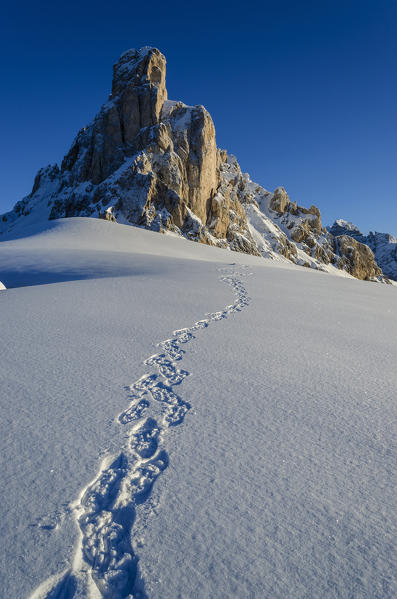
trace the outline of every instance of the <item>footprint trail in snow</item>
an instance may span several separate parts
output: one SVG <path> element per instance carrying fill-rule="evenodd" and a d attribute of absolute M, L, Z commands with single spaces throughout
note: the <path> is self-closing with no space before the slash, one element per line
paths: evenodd
<path fill-rule="evenodd" d="M 197 331 L 207 328 L 212 322 L 221 320 L 247 306 L 250 300 L 242 281 L 243 277 L 250 274 L 245 266 L 232 266 L 219 269 L 220 279 L 232 288 L 235 298 L 234 303 L 217 312 L 208 314 L 192 326 L 174 331 L 172 337 L 157 344 L 159 352 L 147 358 L 144 362 L 148 372 L 128 387 L 130 404 L 118 417 L 119 424 L 127 430 L 126 441 L 119 454 L 105 460 L 96 476 L 81 493 L 73 508 L 80 535 L 70 569 L 46 581 L 31 595 L 31 599 L 71 599 L 81 597 L 91 597 L 95 599 L 146 599 L 145 591 L 137 589 L 138 569 L 138 558 L 133 547 L 133 529 L 136 505 L 145 503 L 157 478 L 168 467 L 168 456 L 161 443 L 170 428 L 182 423 L 191 406 L 175 390 L 190 373 L 180 367 L 188 343 L 194 339 Z"/>

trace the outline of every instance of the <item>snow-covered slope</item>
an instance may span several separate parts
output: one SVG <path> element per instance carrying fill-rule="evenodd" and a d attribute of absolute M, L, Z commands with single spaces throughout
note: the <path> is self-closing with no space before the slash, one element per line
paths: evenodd
<path fill-rule="evenodd" d="M 395 461 L 397 304 L 395 287 L 369 284 L 244 254 L 240 254 L 101 220 L 75 218 L 55 221 L 0 244 L 0 279 L 10 288 L 0 293 L 1 375 L 0 461 L 2 474 L 0 596 L 8 599 L 100 597 L 124 598 L 319 597 L 396 597 L 396 535 Z"/>

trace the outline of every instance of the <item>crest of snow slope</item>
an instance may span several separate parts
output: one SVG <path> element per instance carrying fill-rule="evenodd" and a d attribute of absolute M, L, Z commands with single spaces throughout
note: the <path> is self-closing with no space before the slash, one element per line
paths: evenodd
<path fill-rule="evenodd" d="M 133 597 L 309 597 L 395 597 L 397 592 L 395 569 L 396 500 L 395 495 L 396 348 L 397 330 L 395 288 L 331 276 L 274 261 L 229 252 L 137 229 L 89 219 L 68 219 L 51 223 L 47 230 L 32 229 L 30 236 L 0 243 L 0 274 L 7 286 L 32 285 L 6 290 L 0 295 L 1 345 L 1 465 L 2 469 L 1 542 L 1 596 L 13 599 L 32 595 L 44 580 L 41 596 L 78 597 L 78 585 L 70 574 L 79 540 L 75 503 L 89 497 L 99 471 L 110 466 L 128 441 L 128 430 L 117 418 L 133 405 L 127 387 L 158 368 L 145 360 L 162 350 L 155 344 L 171 338 L 172 333 L 219 313 L 207 327 L 196 329 L 176 366 L 188 374 L 174 391 L 191 406 L 182 423 L 163 431 L 161 449 L 167 453 L 169 465 L 160 472 L 145 501 L 128 506 L 125 525 L 132 533 L 129 547 L 137 560 L 137 575 L 129 591 Z M 238 293 L 251 300 L 240 311 L 222 316 L 224 308 L 233 304 L 233 294 L 218 268 L 240 271 L 235 259 L 249 267 L 250 277 L 242 277 Z M 114 526 L 119 521 L 111 499 L 104 505 Z M 112 558 L 105 543 L 100 563 Z M 95 584 L 92 596 L 109 596 Z M 149 400 L 159 408 L 155 420 L 162 418 L 161 403 Z"/>

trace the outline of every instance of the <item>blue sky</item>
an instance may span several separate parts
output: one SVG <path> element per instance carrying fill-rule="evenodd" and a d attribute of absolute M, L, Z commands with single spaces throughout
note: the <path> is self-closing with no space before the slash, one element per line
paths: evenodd
<path fill-rule="evenodd" d="M 112 65 L 121 53 L 132 46 L 155 45 L 166 55 L 168 97 L 190 104 L 204 104 L 214 118 L 218 145 L 236 155 L 243 170 L 269 190 L 283 184 L 292 199 L 305 206 L 315 204 L 320 208 L 325 225 L 340 217 L 354 221 L 363 231 L 374 230 L 397 233 L 397 4 L 395 0 L 326 1 L 202 2 L 100 2 L 21 2 L 1 8 L 1 134 L 0 159 L 1 168 L 0 213 L 9 209 L 19 199 L 30 192 L 36 170 L 49 163 L 60 162 L 78 130 L 92 118 L 111 90 Z"/>

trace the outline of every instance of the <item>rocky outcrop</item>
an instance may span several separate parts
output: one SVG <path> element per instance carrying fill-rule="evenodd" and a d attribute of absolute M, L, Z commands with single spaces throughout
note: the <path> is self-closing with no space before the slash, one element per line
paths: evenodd
<path fill-rule="evenodd" d="M 360 249 L 353 259 L 344 245 L 338 245 L 333 235 L 322 227 L 320 212 L 314 205 L 307 209 L 291 201 L 285 189 L 280 186 L 272 193 L 251 181 L 248 175 L 242 173 L 236 159 L 225 151 L 217 148 L 213 120 L 203 106 L 188 106 L 181 102 L 168 100 L 166 85 L 166 59 L 157 48 L 146 47 L 124 53 L 114 67 L 111 94 L 91 124 L 80 130 L 60 167 L 50 166 L 40 170 L 36 177 L 31 194 L 16 204 L 13 210 L 3 216 L 0 222 L 0 233 L 9 231 L 23 219 L 36 218 L 54 219 L 77 216 L 97 217 L 111 221 L 137 225 L 161 232 L 169 231 L 203 243 L 255 255 L 259 255 L 324 270 L 343 268 L 361 278 L 372 279 L 376 270 Z"/>
<path fill-rule="evenodd" d="M 320 210 L 316 207 L 304 208 L 291 201 L 285 189 L 279 186 L 272 194 L 250 180 L 248 175 L 242 173 L 236 159 L 223 151 L 220 171 L 222 184 L 222 194 L 234 197 L 237 203 L 244 207 L 250 232 L 255 240 L 262 255 L 276 259 L 283 257 L 297 264 L 321 270 L 344 270 L 356 278 L 387 282 L 376 262 L 372 253 L 366 246 L 358 242 L 348 245 L 341 239 L 336 238 L 322 225 Z"/>
<path fill-rule="evenodd" d="M 363 280 L 375 280 L 382 275 L 382 271 L 376 263 L 374 255 L 370 248 L 366 245 L 347 235 L 343 235 L 335 237 L 336 245 L 336 251 L 340 257 L 339 266 L 344 269 L 356 278 Z"/>
<path fill-rule="evenodd" d="M 342 235 L 346 235 L 368 246 L 373 252 L 377 265 L 381 268 L 384 275 L 388 278 L 397 281 L 397 239 L 388 233 L 370 232 L 367 236 L 361 232 L 358 227 L 351 223 L 342 219 L 335 221 L 329 231 L 335 236 Z"/>
<path fill-rule="evenodd" d="M 129 50 L 121 56 L 114 68 L 111 94 L 108 102 L 104 105 L 92 124 L 80 130 L 61 166 L 62 173 L 67 173 L 67 184 L 74 185 L 87 181 L 95 185 L 101 183 L 121 166 L 127 156 L 143 148 L 139 138 L 141 130 L 158 124 L 162 107 L 167 97 L 165 82 L 165 68 L 166 62 L 164 57 L 156 48 L 143 48 L 139 50 Z"/>
<path fill-rule="evenodd" d="M 348 235 L 352 237 L 361 243 L 365 243 L 366 240 L 365 237 L 358 228 L 357 226 L 352 223 L 342 219 L 337 219 L 331 227 L 329 227 L 329 232 L 336 237 L 343 235 Z"/>
<path fill-rule="evenodd" d="M 279 215 L 284 214 L 290 205 L 290 200 L 288 195 L 286 191 L 283 187 L 278 187 L 273 193 L 269 201 L 269 208 L 275 212 Z"/>
<path fill-rule="evenodd" d="M 376 261 L 378 265 L 382 270 L 385 276 L 397 282 L 397 239 L 393 236 L 387 233 L 375 232 L 370 232 L 366 238 L 365 242 L 372 250 L 375 256 Z"/>
<path fill-rule="evenodd" d="M 338 259 L 335 253 L 335 244 L 333 236 L 322 226 L 320 212 L 314 205 L 307 209 L 291 201 L 285 189 L 280 186 L 272 193 L 251 181 L 248 175 L 242 173 L 236 160 L 233 156 L 229 156 L 221 166 L 221 179 L 227 184 L 244 208 L 250 231 L 257 244 L 260 251 L 263 256 L 275 258 L 283 257 L 297 264 L 323 270 L 331 270 L 337 268 Z"/>
<path fill-rule="evenodd" d="M 160 231 L 171 231 L 201 242 L 259 255 L 257 247 L 249 231 L 244 210 L 232 197 L 221 193 L 220 169 L 221 153 L 216 147 L 215 129 L 210 115 L 203 106 L 188 106 L 181 102 L 169 101 L 165 84 L 166 70 L 165 58 L 158 49 L 146 47 L 124 53 L 114 67 L 111 95 L 91 124 L 80 130 L 60 167 L 47 167 L 38 173 L 31 194 L 16 206 L 13 212 L 4 216 L 4 231 L 17 217 L 27 214 L 38 201 L 48 206 L 48 219 L 77 216 L 93 216 L 137 225 Z"/>
<path fill-rule="evenodd" d="M 97 213 L 103 218 L 126 221 L 159 231 L 170 230 L 205 243 L 254 253 L 258 253 L 251 238 L 243 239 L 245 221 L 233 229 L 230 217 L 229 203 L 222 207 L 216 195 L 219 183 L 218 155 L 212 119 L 203 106 L 188 106 L 180 102 L 168 101 L 165 83 L 165 58 L 157 49 L 145 48 L 123 54 L 115 66 L 110 100 L 102 109 L 93 124 L 79 133 L 70 151 L 63 161 L 61 170 L 71 191 L 69 197 L 63 192 L 62 197 L 55 201 L 49 218 Z M 85 187 L 76 194 L 78 184 Z"/>

